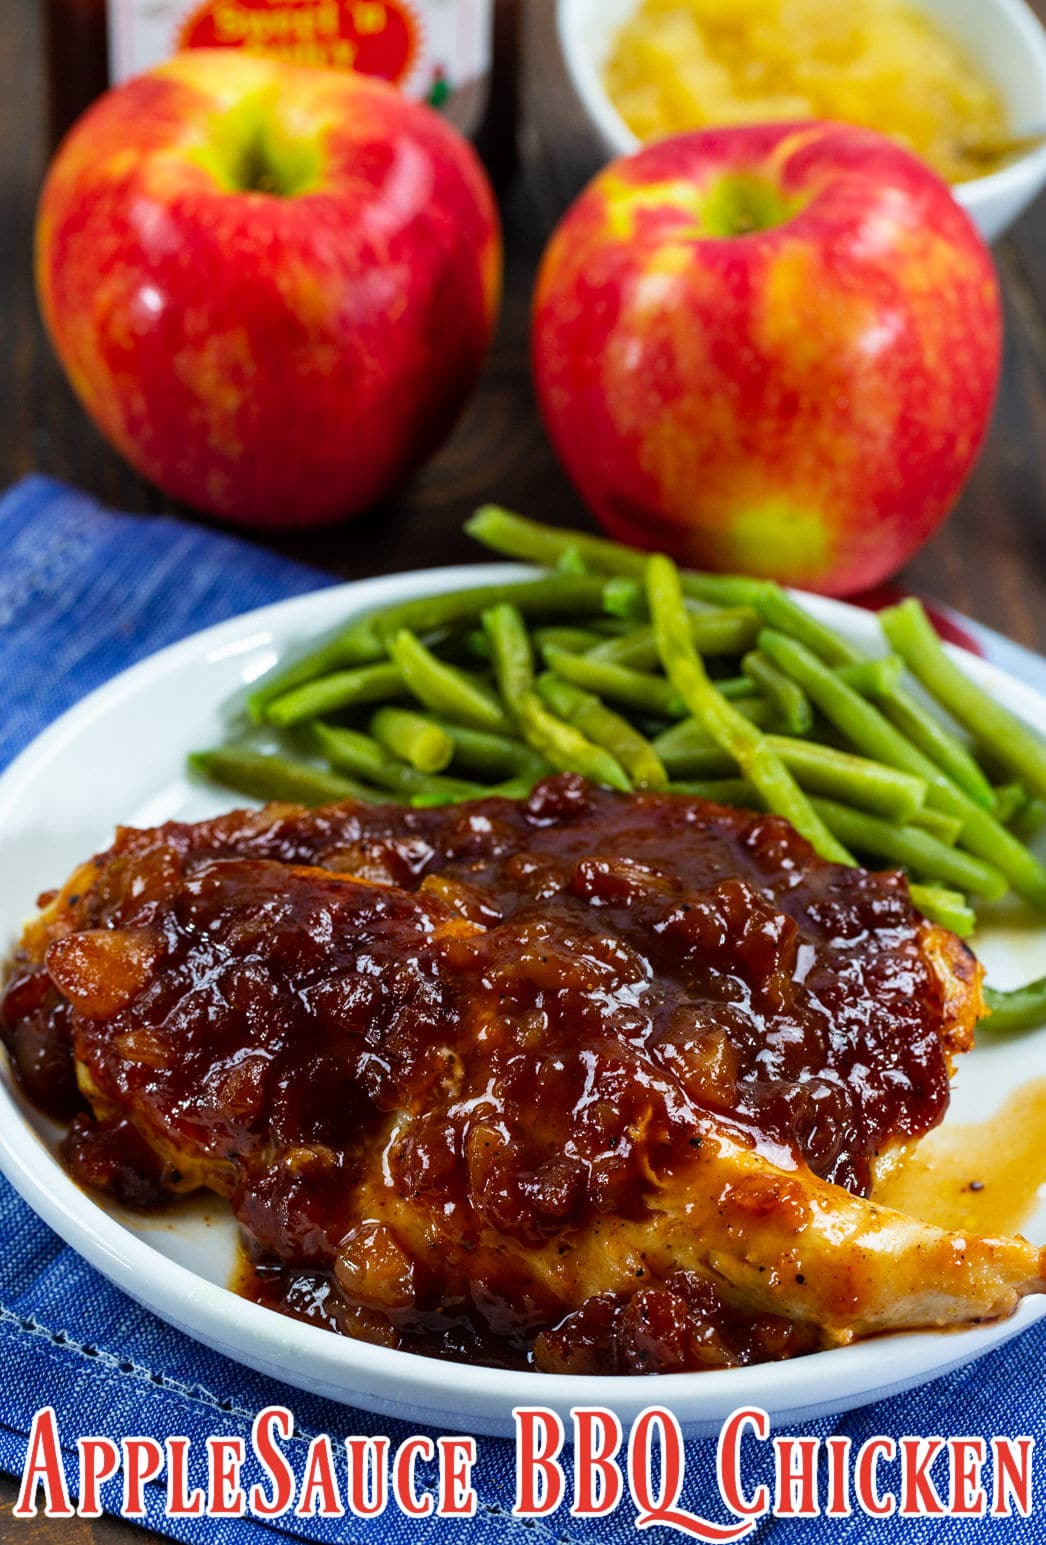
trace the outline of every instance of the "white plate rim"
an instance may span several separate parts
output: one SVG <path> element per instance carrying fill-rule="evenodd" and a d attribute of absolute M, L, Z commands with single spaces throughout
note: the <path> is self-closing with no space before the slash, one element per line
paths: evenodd
<path fill-rule="evenodd" d="M 511 1435 L 514 1405 L 544 1405 L 567 1417 L 572 1406 L 610 1406 L 626 1421 L 652 1402 L 670 1405 L 690 1435 L 712 1434 L 733 1408 L 754 1403 L 768 1410 L 775 1424 L 845 1411 L 936 1378 L 993 1349 L 1046 1315 L 1046 1296 L 1025 1299 L 1012 1319 L 966 1330 L 891 1335 L 781 1363 L 669 1376 L 653 1385 L 644 1378 L 514 1372 L 428 1358 L 350 1340 L 275 1313 L 201 1277 L 137 1237 L 72 1182 L 34 1131 L 6 1073 L 0 1080 L 0 1169 L 24 1199 L 63 1240 L 123 1291 L 178 1329 L 246 1366 L 299 1388 L 410 1423 L 504 1436 Z M 416 596 L 527 577 L 537 571 L 516 564 L 482 564 L 420 570 L 327 587 L 263 607 L 206 628 L 149 656 L 97 688 L 45 729 L 0 775 L 0 854 L 9 812 L 43 765 L 69 747 L 87 724 L 148 684 L 153 690 L 164 675 L 290 631 L 306 638 L 366 610 Z M 1046 697 L 967 651 L 953 651 L 971 675 L 1030 723 L 1046 724 Z M 844 603 L 794 592 L 815 615 L 850 635 L 873 635 L 874 615 Z"/>

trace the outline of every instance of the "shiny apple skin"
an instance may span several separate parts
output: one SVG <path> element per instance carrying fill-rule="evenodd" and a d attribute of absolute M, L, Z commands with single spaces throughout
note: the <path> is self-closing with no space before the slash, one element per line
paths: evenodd
<path fill-rule="evenodd" d="M 496 319 L 502 248 L 496 206 L 484 172 L 470 145 L 434 113 L 377 81 L 349 73 L 318 71 L 223 50 L 189 52 L 107 94 L 80 120 L 60 147 L 41 194 L 36 231 L 36 273 L 41 309 L 56 352 L 78 396 L 103 434 L 140 473 L 177 499 L 228 520 L 259 527 L 293 527 L 333 522 L 358 512 L 398 485 L 445 438 L 476 378 Z M 290 197 L 224 185 L 210 163 L 216 126 L 242 114 L 294 140 L 317 167 L 310 186 Z"/>
<path fill-rule="evenodd" d="M 760 574 L 835 596 L 861 591 L 891 576 L 922 546 L 950 510 L 984 439 L 999 378 L 1002 330 L 998 287 L 990 253 L 948 190 L 921 162 L 880 135 L 837 125 L 816 123 L 715 129 L 660 142 L 606 168 L 566 213 L 543 257 L 533 315 L 533 360 L 541 410 L 558 454 L 582 496 L 608 533 L 643 547 L 665 549 L 690 566 Z M 789 208 L 781 223 L 743 235 L 707 236 L 700 225 L 710 192 L 722 175 L 741 173 L 772 184 Z"/>

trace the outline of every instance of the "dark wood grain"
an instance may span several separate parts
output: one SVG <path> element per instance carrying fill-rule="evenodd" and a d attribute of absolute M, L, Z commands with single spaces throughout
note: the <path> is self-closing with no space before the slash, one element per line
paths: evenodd
<path fill-rule="evenodd" d="M 507 192 L 504 210 L 509 255 L 503 321 L 479 390 L 441 453 L 395 500 L 355 523 L 311 535 L 275 537 L 270 546 L 348 576 L 479 558 L 460 535 L 461 520 L 483 499 L 495 498 L 545 520 L 585 523 L 587 519 L 544 438 L 531 392 L 527 364 L 527 324 L 532 274 L 560 193 L 540 172 L 540 154 L 531 131 L 524 134 L 524 173 Z M 1027 215 L 997 251 L 1007 302 L 1007 366 L 992 431 L 978 466 L 949 523 L 901 577 L 903 583 L 952 604 L 1033 648 L 1046 651 L 1046 255 L 1045 200 Z M 0 487 L 35 469 L 67 479 L 118 507 L 150 512 L 177 508 L 142 481 L 104 444 L 82 415 L 47 347 L 33 301 L 30 254 L 33 210 L 46 153 L 37 4 L 32 0 L 0 0 L 0 439 Z M 0 1477 L 0 1543 L 6 1545 L 112 1545 L 148 1537 L 116 1521 L 16 1521 L 9 1516 L 15 1484 Z M 531 80 L 542 79 L 540 60 Z"/>
<path fill-rule="evenodd" d="M 151 1531 L 143 1531 L 124 1521 L 106 1518 L 96 1520 L 80 1519 L 50 1520 L 40 1516 L 30 1519 L 15 1519 L 10 1515 L 16 1498 L 15 1484 L 6 1477 L 0 1477 L 0 1545 L 51 1545 L 130 1545 L 130 1541 L 142 1545 L 147 1541 L 160 1539 Z"/>

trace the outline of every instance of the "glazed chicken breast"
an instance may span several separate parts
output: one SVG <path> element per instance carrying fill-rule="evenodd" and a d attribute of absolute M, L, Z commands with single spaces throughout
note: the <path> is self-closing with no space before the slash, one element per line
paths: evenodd
<path fill-rule="evenodd" d="M 7 984 L 0 1025 L 17 1074 L 30 1097 L 71 1122 L 64 1157 L 76 1179 L 140 1206 L 204 1186 L 230 1199 L 253 1261 L 243 1289 L 275 1308 L 381 1344 L 503 1365 L 604 1373 L 697 1369 L 793 1356 L 887 1330 L 961 1324 L 1010 1314 L 1022 1295 L 1045 1287 L 1038 1251 L 1022 1239 L 949 1234 L 869 1202 L 873 1179 L 945 1114 L 953 1059 L 969 1046 L 982 1007 L 979 966 L 961 943 L 914 911 L 903 876 L 828 865 L 785 822 L 677 796 L 606 794 L 566 774 L 539 784 L 527 802 L 492 799 L 433 811 L 345 804 L 312 813 L 280 805 L 200 824 L 120 831 L 110 849 L 81 868 L 28 926 Z"/>

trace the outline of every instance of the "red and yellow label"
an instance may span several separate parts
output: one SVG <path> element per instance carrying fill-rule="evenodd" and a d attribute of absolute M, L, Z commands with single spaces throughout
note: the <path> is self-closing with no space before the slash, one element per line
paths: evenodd
<path fill-rule="evenodd" d="M 185 20 L 179 31 L 177 48 L 243 48 L 247 51 L 282 57 L 295 63 L 355 70 L 402 85 L 415 67 L 423 39 L 420 18 L 411 0 L 203 0 Z"/>

